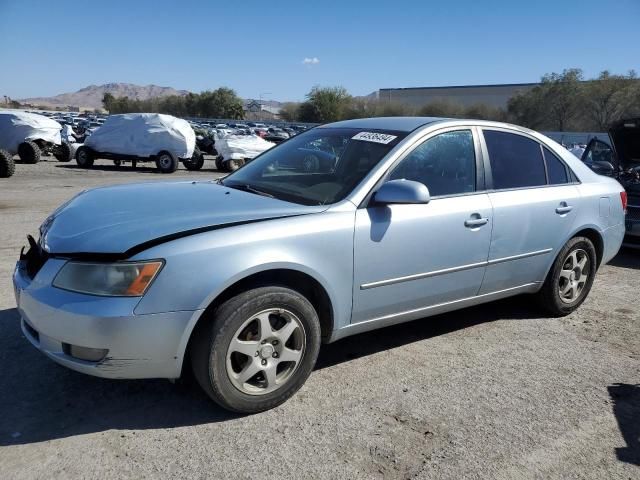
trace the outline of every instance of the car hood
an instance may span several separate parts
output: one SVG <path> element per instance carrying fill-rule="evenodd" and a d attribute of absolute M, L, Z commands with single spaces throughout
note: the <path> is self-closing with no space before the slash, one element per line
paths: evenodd
<path fill-rule="evenodd" d="M 327 206 L 304 206 L 225 187 L 211 181 L 203 182 L 188 181 L 133 184 L 98 188 L 82 192 L 60 207 L 44 222 L 40 229 L 42 247 L 51 254 L 69 255 L 90 254 L 115 254 L 125 257 L 150 246 L 183 236 L 223 227 L 290 216 L 318 213 L 325 210 Z"/>

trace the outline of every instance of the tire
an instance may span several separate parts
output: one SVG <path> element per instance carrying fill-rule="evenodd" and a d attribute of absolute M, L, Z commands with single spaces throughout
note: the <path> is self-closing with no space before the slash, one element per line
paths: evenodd
<path fill-rule="evenodd" d="M 114 160 L 114 166 L 118 168 L 120 168 L 122 165 L 122 161 L 120 160 Z"/>
<path fill-rule="evenodd" d="M 60 162 L 69 162 L 73 158 L 71 148 L 68 144 L 63 142 L 61 145 L 55 147 L 54 153 L 54 157 Z"/>
<path fill-rule="evenodd" d="M 574 237 L 561 249 L 541 289 L 537 294 L 538 301 L 542 308 L 548 312 L 551 316 L 560 317 L 568 315 L 574 311 L 583 303 L 591 289 L 597 268 L 597 257 L 595 248 L 591 240 L 585 237 Z M 580 282 L 583 274 L 585 278 Z M 584 262 L 583 267 L 579 266 Z"/>
<path fill-rule="evenodd" d="M 84 168 L 90 168 L 93 166 L 95 159 L 95 155 L 93 151 L 89 147 L 81 146 L 76 152 L 76 162 L 79 167 Z"/>
<path fill-rule="evenodd" d="M 216 170 L 221 171 L 221 172 L 224 171 L 224 167 L 222 157 L 218 156 L 215 159 L 215 164 Z"/>
<path fill-rule="evenodd" d="M 22 162 L 29 164 L 35 164 L 39 162 L 41 157 L 41 151 L 39 146 L 35 142 L 31 141 L 27 141 L 22 143 L 18 146 L 18 154 Z"/>
<path fill-rule="evenodd" d="M 212 318 L 195 331 L 190 356 L 194 376 L 209 397 L 225 409 L 242 413 L 256 413 L 273 408 L 283 403 L 298 391 L 309 376 L 315 364 L 319 352 L 321 335 L 319 321 L 316 311 L 307 299 L 296 291 L 283 287 L 272 286 L 256 288 L 240 294 L 226 301 L 213 312 Z M 233 342 L 237 339 L 246 341 L 236 343 L 246 354 L 233 349 Z M 239 379 L 244 372 L 247 379 Z M 262 320 L 256 318 L 260 313 Z"/>
<path fill-rule="evenodd" d="M 159 171 L 164 174 L 171 173 L 175 172 L 178 167 L 178 161 L 174 155 L 167 151 L 162 151 L 157 154 L 156 160 L 156 165 Z"/>
<path fill-rule="evenodd" d="M 236 159 L 231 159 L 224 162 L 223 163 L 223 169 L 228 172 L 233 172 L 237 170 L 243 166 L 245 162 L 242 158 L 242 160 Z"/>
<path fill-rule="evenodd" d="M 15 165 L 13 157 L 10 153 L 5 150 L 0 150 L 0 178 L 7 178 L 12 176 L 15 172 Z"/>
<path fill-rule="evenodd" d="M 183 160 L 184 165 L 187 170 L 194 171 L 202 169 L 205 160 L 204 156 L 200 150 L 196 150 L 191 158 L 192 159 Z"/>

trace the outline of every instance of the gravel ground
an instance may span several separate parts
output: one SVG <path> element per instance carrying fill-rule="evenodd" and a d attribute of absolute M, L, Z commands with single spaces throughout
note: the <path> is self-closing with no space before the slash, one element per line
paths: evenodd
<path fill-rule="evenodd" d="M 326 478 L 489 478 L 640 479 L 640 311 L 638 291 L 640 284 L 640 251 L 623 250 L 610 264 L 601 268 L 587 302 L 575 313 L 563 319 L 545 319 L 524 296 L 352 337 L 322 348 L 318 366 L 302 390 L 282 407 L 254 416 L 231 415 L 212 404 L 193 384 L 162 381 L 111 381 L 89 377 L 61 368 L 36 351 L 21 335 L 10 280 L 16 257 L 27 233 L 32 233 L 53 208 L 82 189 L 105 184 L 218 176 L 209 160 L 202 172 L 179 171 L 168 177 L 143 168 L 118 170 L 103 161 L 91 172 L 51 161 L 33 165 L 18 165 L 15 177 L 0 180 L 0 456 L 1 478 Z"/>

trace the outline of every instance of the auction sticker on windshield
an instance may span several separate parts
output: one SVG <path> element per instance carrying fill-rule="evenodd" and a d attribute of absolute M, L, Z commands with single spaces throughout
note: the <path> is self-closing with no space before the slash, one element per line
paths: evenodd
<path fill-rule="evenodd" d="M 353 140 L 357 140 L 366 141 L 384 144 L 388 144 L 398 137 L 393 135 L 388 134 L 373 132 L 361 132 L 352 137 Z"/>

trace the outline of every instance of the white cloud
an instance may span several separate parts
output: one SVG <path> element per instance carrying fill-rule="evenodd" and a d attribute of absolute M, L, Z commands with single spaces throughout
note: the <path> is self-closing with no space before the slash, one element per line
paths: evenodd
<path fill-rule="evenodd" d="M 302 62 L 302 64 L 307 65 L 315 65 L 320 63 L 320 60 L 316 57 L 310 57 L 312 58 L 306 57 Z"/>

